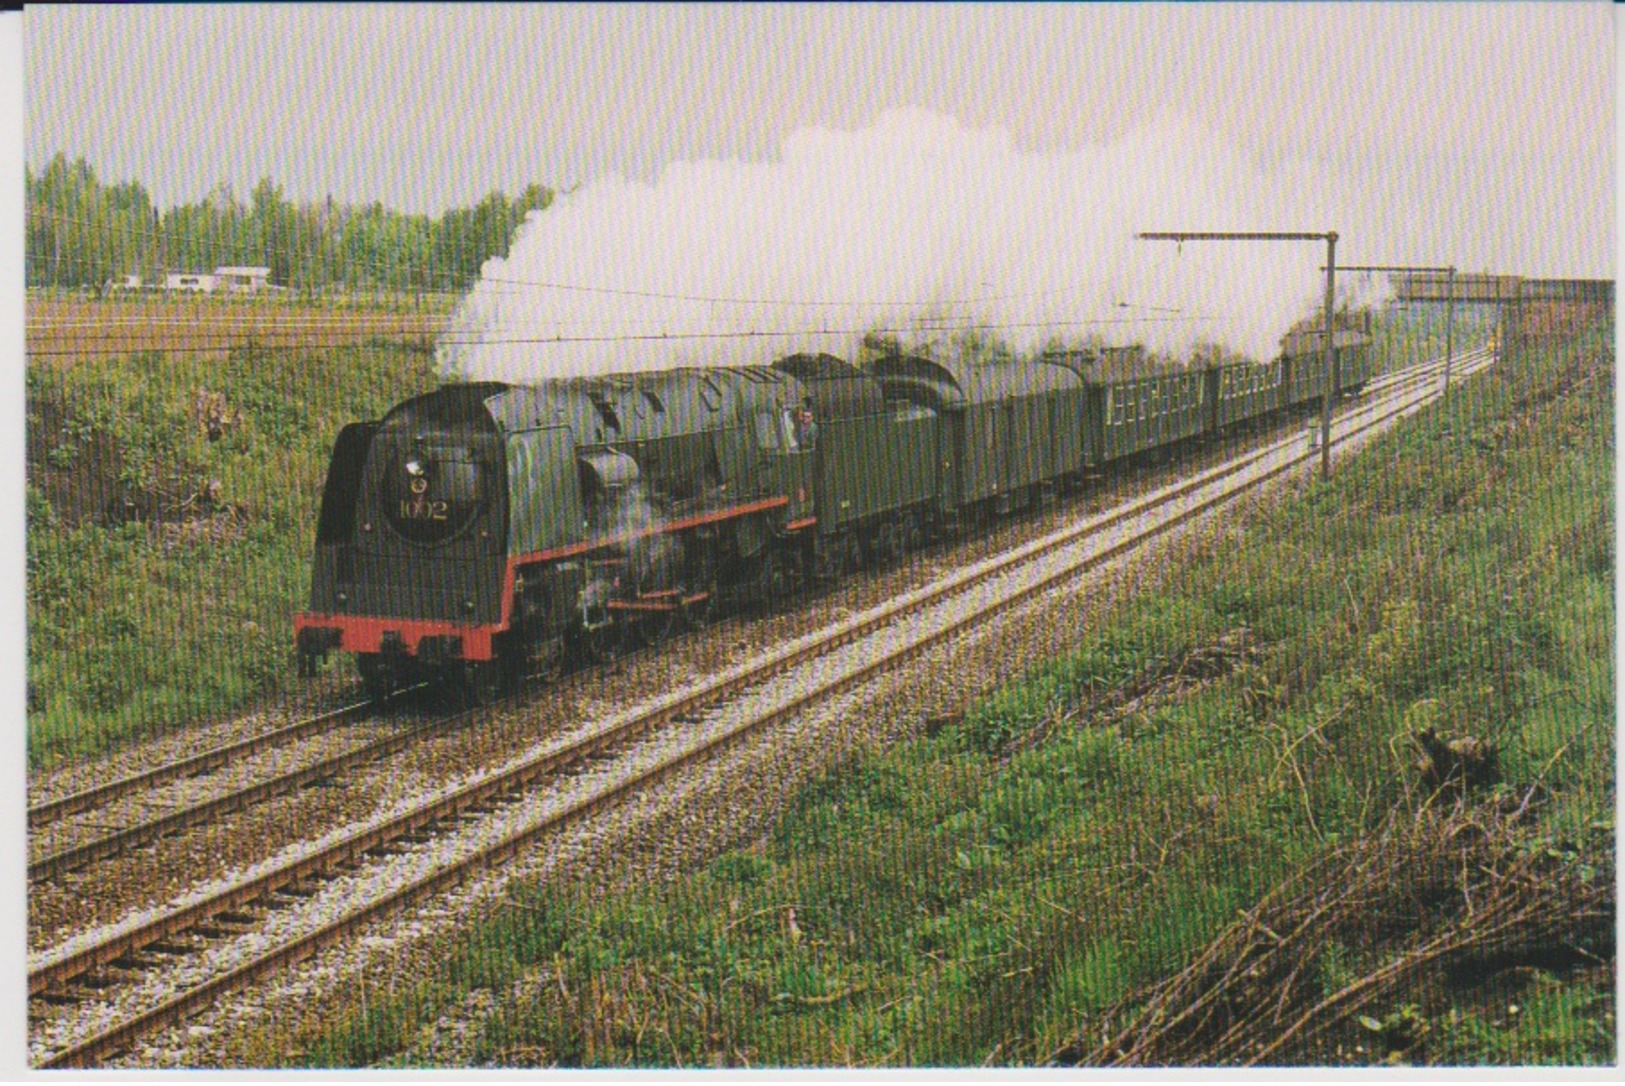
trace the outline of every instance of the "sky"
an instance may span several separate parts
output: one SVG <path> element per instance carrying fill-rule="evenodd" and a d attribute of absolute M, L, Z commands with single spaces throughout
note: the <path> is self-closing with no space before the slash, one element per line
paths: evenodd
<path fill-rule="evenodd" d="M 648 183 L 677 161 L 771 161 L 789 135 L 808 126 L 860 130 L 887 110 L 920 109 L 947 115 L 968 129 L 1003 128 L 1022 154 L 1059 154 L 1107 144 L 1170 117 L 1210 129 L 1267 167 L 1301 162 L 1307 183 L 1337 194 L 1314 229 L 1338 229 L 1388 262 L 1439 262 L 1532 275 L 1606 276 L 1612 269 L 1614 37 L 1609 3 L 749 5 L 284 5 L 42 6 L 24 11 L 26 160 L 36 170 L 58 152 L 85 157 L 105 181 L 141 180 L 162 207 L 200 200 L 222 180 L 243 197 L 265 176 L 295 199 L 334 198 L 435 215 L 499 189 L 514 195 L 533 180 L 560 190 L 612 176 Z"/>

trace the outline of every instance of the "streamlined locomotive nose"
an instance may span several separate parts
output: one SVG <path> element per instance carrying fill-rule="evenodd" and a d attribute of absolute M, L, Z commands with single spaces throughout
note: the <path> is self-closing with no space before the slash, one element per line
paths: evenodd
<path fill-rule="evenodd" d="M 433 450 L 413 448 L 398 454 L 394 465 L 383 476 L 383 506 L 391 525 L 401 536 L 418 543 L 438 543 L 454 538 L 478 517 L 482 507 L 485 488 L 482 467 L 466 449 Z"/>

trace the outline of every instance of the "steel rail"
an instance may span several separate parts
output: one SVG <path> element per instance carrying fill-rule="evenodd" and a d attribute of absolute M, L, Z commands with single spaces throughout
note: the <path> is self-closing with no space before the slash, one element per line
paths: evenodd
<path fill-rule="evenodd" d="M 181 777 L 196 775 L 213 770 L 283 742 L 289 742 L 365 715 L 376 708 L 377 703 L 369 701 L 351 705 L 243 740 L 204 751 L 197 754 L 27 808 L 27 823 L 30 830 L 41 828 L 66 816 L 95 808 L 136 790 Z"/>
<path fill-rule="evenodd" d="M 451 716 L 432 720 L 345 752 L 170 813 L 156 819 L 132 825 L 108 835 L 73 846 L 29 862 L 27 869 L 29 881 L 45 880 L 119 854 L 127 849 L 202 823 L 223 814 L 234 812 L 346 771 L 359 765 L 389 756 L 427 736 L 443 734 L 465 722 L 476 711 L 468 710 Z"/>
<path fill-rule="evenodd" d="M 205 822 L 218 814 L 231 813 L 395 752 L 428 735 L 442 734 L 492 705 L 459 710 L 400 733 L 246 787 L 29 862 L 27 872 L 30 881 L 48 879 L 120 853 L 141 844 Z M 136 789 L 178 777 L 204 772 L 278 744 L 300 738 L 376 708 L 380 702 L 369 701 L 166 765 L 42 805 L 29 812 L 46 811 L 46 825 L 67 814 L 95 808 Z M 639 657 L 656 646 L 647 644 L 619 653 L 610 661 L 589 666 L 580 673 L 586 674 Z M 668 645 L 688 635 L 689 631 L 663 637 L 658 645 Z M 392 698 L 424 689 L 428 684 L 418 684 L 396 692 Z M 512 702 L 524 694 L 509 695 L 492 704 Z"/>

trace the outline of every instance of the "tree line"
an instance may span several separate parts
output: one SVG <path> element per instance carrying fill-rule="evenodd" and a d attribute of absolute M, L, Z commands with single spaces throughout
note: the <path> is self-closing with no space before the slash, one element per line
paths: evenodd
<path fill-rule="evenodd" d="M 555 195 L 552 189 L 533 183 L 514 199 L 495 190 L 472 207 L 454 208 L 435 218 L 386 209 L 380 202 L 360 206 L 324 201 L 290 201 L 269 177 L 258 182 L 245 203 L 223 182 L 201 201 L 159 210 L 139 181 L 104 184 L 83 157 L 72 161 L 59 152 L 38 175 L 25 167 L 26 217 L 26 282 L 28 286 L 97 289 L 131 274 L 160 285 L 168 272 L 206 273 L 221 265 L 269 267 L 271 283 L 309 294 L 334 289 L 462 292 L 472 287 L 486 258 L 506 255 L 515 230 L 529 210 L 548 208 Z"/>

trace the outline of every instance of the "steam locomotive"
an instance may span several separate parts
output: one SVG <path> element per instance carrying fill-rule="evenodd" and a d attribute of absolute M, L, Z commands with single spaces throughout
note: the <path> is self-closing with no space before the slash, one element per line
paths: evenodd
<path fill-rule="evenodd" d="M 424 680 L 445 684 L 473 703 L 513 690 L 528 673 L 557 671 L 573 658 L 600 659 L 710 619 L 717 609 L 772 601 L 805 582 L 833 578 L 862 563 L 890 561 L 934 538 L 1035 503 L 1116 461 L 1320 399 L 1323 393 L 1322 331 L 1290 335 L 1272 362 L 1157 371 L 1131 350 L 1073 351 L 991 362 L 891 354 L 858 367 L 829 354 L 795 354 L 764 366 L 701 368 L 517 384 L 457 383 L 401 403 L 380 420 L 348 424 L 336 440 L 319 510 L 309 608 L 294 618 L 300 673 L 312 676 L 327 652 L 353 653 L 366 691 L 375 698 Z M 1333 382 L 1340 391 L 1358 391 L 1370 374 L 1370 330 L 1335 329 Z"/>

